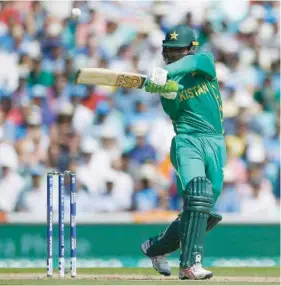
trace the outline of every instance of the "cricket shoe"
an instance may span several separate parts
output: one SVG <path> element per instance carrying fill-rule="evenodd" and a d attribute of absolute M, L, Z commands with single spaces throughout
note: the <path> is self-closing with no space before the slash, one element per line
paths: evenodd
<path fill-rule="evenodd" d="M 151 257 L 147 255 L 147 249 L 151 246 L 151 242 L 152 241 L 148 240 L 141 245 L 141 249 L 144 254 L 145 255 L 151 259 L 152 265 L 155 270 L 159 273 L 165 276 L 170 276 L 171 274 L 171 269 L 165 256 L 157 256 Z"/>
<path fill-rule="evenodd" d="M 207 270 L 203 268 L 201 263 L 197 263 L 192 266 L 188 268 L 184 269 L 180 269 L 179 274 L 179 279 L 182 280 L 202 280 L 211 278 L 213 276 L 212 272 Z"/>

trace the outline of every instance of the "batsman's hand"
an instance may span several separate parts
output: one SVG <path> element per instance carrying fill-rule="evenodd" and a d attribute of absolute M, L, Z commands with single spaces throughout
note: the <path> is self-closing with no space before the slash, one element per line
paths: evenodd
<path fill-rule="evenodd" d="M 146 84 L 145 85 L 145 91 L 150 93 L 154 93 L 165 94 L 173 92 L 177 92 L 183 88 L 181 85 L 174 81 L 169 80 L 163 85 L 159 85 L 154 83 L 153 81 L 147 80 Z"/>

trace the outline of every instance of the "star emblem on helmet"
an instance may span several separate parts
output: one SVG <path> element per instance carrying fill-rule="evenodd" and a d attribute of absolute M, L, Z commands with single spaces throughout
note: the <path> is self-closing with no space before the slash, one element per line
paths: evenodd
<path fill-rule="evenodd" d="M 174 32 L 170 34 L 170 40 L 174 40 L 172 39 L 177 40 L 177 37 L 180 35 L 178 34 L 174 31 Z"/>

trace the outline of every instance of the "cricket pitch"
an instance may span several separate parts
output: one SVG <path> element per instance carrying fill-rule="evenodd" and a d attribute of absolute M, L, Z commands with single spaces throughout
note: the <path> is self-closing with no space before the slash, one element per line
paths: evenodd
<path fill-rule="evenodd" d="M 57 273 L 54 274 L 53 278 L 46 278 L 46 272 L 42 269 L 34 269 L 30 268 L 24 269 L 12 269 L 6 268 L 0 269 L 0 285 L 280 285 L 280 271 L 279 267 L 261 268 L 254 268 L 250 267 L 240 268 L 221 268 L 217 267 L 209 269 L 214 272 L 214 277 L 209 280 L 199 281 L 179 281 L 177 275 L 177 270 L 175 267 L 171 276 L 165 277 L 158 274 L 151 268 L 85 268 L 77 270 L 77 277 L 72 279 L 67 272 L 64 279 L 60 279 Z"/>

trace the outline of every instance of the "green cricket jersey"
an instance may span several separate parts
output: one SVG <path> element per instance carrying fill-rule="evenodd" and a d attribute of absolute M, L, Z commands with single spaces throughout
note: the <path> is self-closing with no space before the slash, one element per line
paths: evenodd
<path fill-rule="evenodd" d="M 177 82 L 184 86 L 183 90 L 179 92 L 174 100 L 168 99 L 161 97 L 161 101 L 164 111 L 169 115 L 173 122 L 174 129 L 177 134 L 198 134 L 200 133 L 212 135 L 224 134 L 223 125 L 223 119 L 222 102 L 218 84 L 216 77 L 215 66 L 213 56 L 209 53 L 196 53 L 198 54 L 186 56 L 179 60 L 164 67 L 168 72 L 168 78 Z"/>

